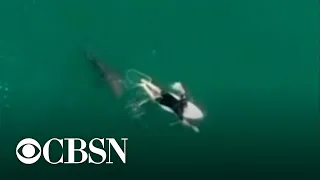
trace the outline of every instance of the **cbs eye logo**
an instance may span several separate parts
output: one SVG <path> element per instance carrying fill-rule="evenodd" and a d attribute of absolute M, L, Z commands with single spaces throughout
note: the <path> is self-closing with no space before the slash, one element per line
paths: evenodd
<path fill-rule="evenodd" d="M 17 157 L 22 163 L 27 164 L 32 164 L 38 161 L 41 155 L 41 147 L 39 143 L 35 140 L 30 138 L 26 138 L 26 139 L 21 140 L 18 144 L 16 148 L 16 155 Z M 37 152 L 36 148 L 38 149 L 38 153 L 35 152 Z"/>

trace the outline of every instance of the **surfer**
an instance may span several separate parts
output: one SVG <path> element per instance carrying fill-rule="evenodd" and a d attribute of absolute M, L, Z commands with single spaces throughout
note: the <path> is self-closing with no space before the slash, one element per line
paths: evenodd
<path fill-rule="evenodd" d="M 162 105 L 166 106 L 172 109 L 178 117 L 182 122 L 184 120 L 183 116 L 184 108 L 185 108 L 187 104 L 187 100 L 184 89 L 180 82 L 176 82 L 171 86 L 173 90 L 174 90 L 179 93 L 180 99 L 178 99 L 173 96 L 168 92 L 164 91 L 162 91 L 160 96 L 155 99 L 156 101 Z"/>
<path fill-rule="evenodd" d="M 126 80 L 130 83 L 134 85 L 133 87 L 139 87 L 143 89 L 145 93 L 148 97 L 135 103 L 130 104 L 128 107 L 140 108 L 142 105 L 147 103 L 151 101 L 155 102 L 165 111 L 173 113 L 178 117 L 178 121 L 170 124 L 172 126 L 177 124 L 181 124 L 192 128 L 195 132 L 199 132 L 199 129 L 195 126 L 190 123 L 203 118 L 203 114 L 201 110 L 191 102 L 187 98 L 185 90 L 180 82 L 176 82 L 169 86 L 171 90 L 163 90 L 159 87 L 152 83 L 152 78 L 134 69 L 129 69 L 126 74 Z M 135 73 L 143 77 L 138 80 L 141 82 L 135 82 L 131 79 L 129 75 L 131 73 Z"/>
<path fill-rule="evenodd" d="M 179 121 L 172 123 L 171 122 L 171 126 L 181 123 L 186 126 L 190 127 L 191 128 L 196 132 L 200 132 L 199 131 L 198 127 L 194 126 L 195 125 L 190 124 L 190 122 L 184 118 L 185 108 L 187 107 L 188 99 L 187 99 L 185 90 L 180 82 L 176 82 L 172 84 L 171 87 L 179 96 L 178 97 L 180 98 L 175 97 L 170 93 L 165 91 L 161 91 L 161 95 L 157 97 L 156 98 L 155 100 L 160 104 L 164 106 L 166 106 L 173 110 L 174 113 L 178 116 L 179 120 Z"/>

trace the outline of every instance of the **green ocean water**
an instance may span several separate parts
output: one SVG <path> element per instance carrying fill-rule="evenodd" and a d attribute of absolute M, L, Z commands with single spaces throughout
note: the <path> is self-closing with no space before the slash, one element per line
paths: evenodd
<path fill-rule="evenodd" d="M 293 179 L 314 180 L 320 178 L 319 111 L 318 107 L 319 93 L 319 5 L 317 1 L 290 1 L 286 0 L 252 1 L 167 0 L 70 1 L 54 0 L 12 0 L 0 2 L 0 108 L 1 162 L 0 179 L 30 178 L 43 179 L 108 179 L 132 178 L 147 179 L 153 178 L 226 179 Z M 206 117 L 200 126 L 201 133 L 197 134 L 180 127 L 169 128 L 167 123 L 176 120 L 174 116 L 163 112 L 151 105 L 147 107 L 147 114 L 138 121 L 131 118 L 123 107 L 127 99 L 116 100 L 110 89 L 85 59 L 83 53 L 85 47 L 96 54 L 108 65 L 121 73 L 130 68 L 135 68 L 151 76 L 164 87 L 175 81 L 181 81 L 186 85 L 192 97 L 205 111 Z M 53 137 L 80 137 L 86 139 L 97 137 L 128 137 L 128 164 L 95 166 L 86 165 L 72 166 L 48 166 L 43 161 L 33 166 L 22 165 L 15 156 L 15 148 L 18 142 L 25 137 L 31 137 L 43 142 Z"/>

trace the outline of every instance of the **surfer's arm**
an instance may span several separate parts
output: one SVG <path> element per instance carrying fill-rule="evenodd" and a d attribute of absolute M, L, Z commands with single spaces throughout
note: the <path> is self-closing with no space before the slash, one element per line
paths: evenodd
<path fill-rule="evenodd" d="M 178 117 L 180 121 L 183 121 L 184 119 L 183 115 L 184 111 L 183 113 L 183 106 L 182 108 L 181 104 L 177 104 L 175 108 L 174 106 L 174 110 L 173 108 L 174 111 Z"/>
<path fill-rule="evenodd" d="M 173 126 L 181 124 L 186 127 L 187 127 L 191 128 L 194 132 L 199 133 L 200 132 L 199 128 L 189 123 L 187 120 L 183 119 L 182 121 L 179 121 L 168 124 L 171 126 Z"/>
<path fill-rule="evenodd" d="M 139 102 L 138 106 L 140 107 L 145 104 L 149 102 L 151 100 L 149 99 L 144 99 L 146 100 L 141 100 L 143 101 Z"/>
<path fill-rule="evenodd" d="M 182 123 L 184 126 L 189 127 L 195 132 L 198 133 L 200 132 L 199 128 L 194 125 L 190 124 L 187 120 L 183 120 Z"/>

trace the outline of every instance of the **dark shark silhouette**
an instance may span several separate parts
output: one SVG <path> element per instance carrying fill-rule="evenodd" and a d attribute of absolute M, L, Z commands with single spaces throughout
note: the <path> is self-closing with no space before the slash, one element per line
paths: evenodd
<path fill-rule="evenodd" d="M 123 81 L 120 75 L 107 66 L 106 66 L 104 62 L 98 58 L 92 53 L 87 51 L 86 54 L 86 58 L 100 71 L 101 75 L 103 78 L 109 85 L 113 91 L 115 95 L 115 96 L 119 97 L 122 96 L 124 89 L 122 81 L 123 83 Z"/>

